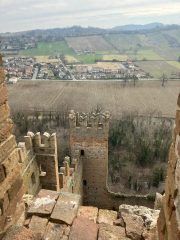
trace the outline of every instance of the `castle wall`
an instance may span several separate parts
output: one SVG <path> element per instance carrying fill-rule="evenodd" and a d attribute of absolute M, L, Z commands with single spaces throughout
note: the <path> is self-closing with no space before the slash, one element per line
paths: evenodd
<path fill-rule="evenodd" d="M 178 108 L 176 114 L 176 125 L 174 131 L 173 138 L 173 142 L 170 148 L 169 155 L 168 168 L 166 181 L 165 192 L 163 199 L 162 207 L 158 221 L 158 226 L 159 240 L 163 240 L 166 239 L 171 240 L 180 239 L 180 96 L 179 94 L 178 103 Z"/>
<path fill-rule="evenodd" d="M 79 159 L 82 164 L 83 172 L 82 176 L 83 192 L 83 205 L 89 205 L 96 206 L 101 208 L 114 209 L 118 209 L 119 205 L 124 203 L 132 205 L 137 204 L 137 201 L 141 205 L 149 207 L 153 207 L 153 199 L 148 196 L 137 196 L 123 195 L 120 193 L 116 193 L 109 191 L 107 182 L 108 176 L 108 145 L 109 123 L 109 113 L 101 114 L 82 114 L 74 113 L 72 110 L 69 116 L 70 126 L 70 146 L 72 159 L 73 158 Z"/>
<path fill-rule="evenodd" d="M 64 166 L 60 168 L 59 178 L 60 182 L 60 191 L 64 192 L 68 192 L 77 194 L 81 195 L 82 198 L 83 196 L 83 187 L 82 183 L 83 169 L 83 165 L 81 159 L 76 155 L 77 158 L 71 159 L 69 158 L 71 157 L 66 156 L 63 163 L 64 163 Z"/>
<path fill-rule="evenodd" d="M 57 147 L 57 143 L 56 134 L 49 135 L 51 134 L 47 133 L 44 133 L 41 137 L 40 133 L 33 134 L 32 132 L 29 132 L 25 138 L 25 142 L 26 146 L 27 149 L 34 153 L 36 161 L 38 165 L 38 168 L 40 172 L 40 183 L 42 187 L 42 188 L 52 190 L 59 191 L 59 179 L 58 166 Z"/>
<path fill-rule="evenodd" d="M 19 152 L 16 142 L 15 138 L 12 133 L 13 129 L 13 124 L 10 118 L 10 114 L 8 105 L 7 100 L 7 90 L 4 82 L 5 78 L 2 63 L 2 59 L 0 55 L 0 239 L 1 237 L 1 233 L 7 229 L 8 227 L 12 225 L 18 220 L 24 209 L 24 204 L 22 200 L 22 195 L 23 197 L 24 191 L 23 180 L 21 174 L 21 168 Z"/>
<path fill-rule="evenodd" d="M 83 175 L 82 179 L 83 185 L 83 197 L 84 205 L 89 205 L 101 207 L 106 206 L 107 192 L 106 187 L 108 164 L 108 142 L 109 120 L 109 113 L 98 115 L 87 115 L 83 114 L 78 116 L 73 112 L 71 112 L 70 117 L 70 141 L 71 155 L 74 159 L 76 157 L 78 152 L 83 165 Z"/>
<path fill-rule="evenodd" d="M 40 172 L 39 167 L 36 160 L 36 157 L 32 149 L 27 149 L 26 146 L 25 142 L 22 142 L 18 144 L 20 159 L 22 169 L 22 173 L 23 181 L 25 189 L 25 193 L 31 195 L 35 196 L 38 191 L 40 188 Z M 27 138 L 27 137 L 28 136 L 24 137 Z"/>

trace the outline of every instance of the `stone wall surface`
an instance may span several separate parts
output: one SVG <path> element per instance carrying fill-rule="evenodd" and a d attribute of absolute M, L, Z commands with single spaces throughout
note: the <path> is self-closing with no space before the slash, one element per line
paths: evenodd
<path fill-rule="evenodd" d="M 180 96 L 179 94 L 178 103 L 178 108 L 176 114 L 176 123 L 173 134 L 173 142 L 170 148 L 167 174 L 165 190 L 165 194 L 163 197 L 162 203 L 162 207 L 158 221 L 159 240 L 176 240 L 180 239 Z"/>
<path fill-rule="evenodd" d="M 22 199 L 24 192 L 23 180 L 21 174 L 21 169 L 20 158 L 15 138 L 12 133 L 13 129 L 13 124 L 9 116 L 10 116 L 9 107 L 7 101 L 7 90 L 4 81 L 5 80 L 2 63 L 2 59 L 0 55 L 0 235 L 10 226 L 14 224 L 18 219 L 22 213 L 24 209 L 24 204 Z"/>

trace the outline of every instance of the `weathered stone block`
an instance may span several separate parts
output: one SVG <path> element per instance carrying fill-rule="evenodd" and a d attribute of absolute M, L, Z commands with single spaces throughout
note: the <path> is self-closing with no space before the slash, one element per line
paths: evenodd
<path fill-rule="evenodd" d="M 176 132 L 177 136 L 180 132 L 180 110 L 177 110 L 176 113 L 176 121 L 175 119 L 176 126 L 176 130 L 175 128 Z"/>
<path fill-rule="evenodd" d="M 39 193 L 37 197 L 36 198 L 33 203 L 28 210 L 27 215 L 28 213 L 28 216 L 36 215 L 37 216 L 47 217 L 50 216 L 56 203 L 56 201 L 59 195 L 58 193 L 54 191 L 46 190 L 42 189 Z"/>
<path fill-rule="evenodd" d="M 100 209 L 99 211 L 98 218 L 97 222 L 100 223 L 105 223 L 111 225 L 113 225 L 113 223 L 117 218 L 117 213 L 116 211 L 106 210 Z"/>
<path fill-rule="evenodd" d="M 7 100 L 8 96 L 7 95 L 7 89 L 5 85 L 6 84 L 2 84 L 1 86 L 0 84 L 0 105 L 4 104 Z"/>
<path fill-rule="evenodd" d="M 5 78 L 4 70 L 0 65 L 0 84 L 4 82 Z"/>
<path fill-rule="evenodd" d="M 7 210 L 9 205 L 9 198 L 8 193 L 5 193 L 3 201 L 3 214 L 6 213 Z"/>
<path fill-rule="evenodd" d="M 142 238 L 142 234 L 144 230 L 144 223 L 142 217 L 135 215 L 122 212 L 122 217 L 125 223 L 126 233 L 127 237 L 128 237 L 134 240 L 141 240 Z"/>
<path fill-rule="evenodd" d="M 22 185 L 20 189 L 17 190 L 16 194 L 13 199 L 10 199 L 10 196 L 9 198 L 10 202 L 9 200 L 9 205 L 7 211 L 7 215 L 12 217 L 14 221 L 15 222 L 21 215 L 24 209 L 22 209 L 22 204 L 24 207 L 24 204 L 22 198 L 25 192 L 24 191 L 24 186 Z M 19 211 L 19 207 L 21 208 Z M 20 213 L 18 212 L 21 211 Z M 8 195 L 9 196 L 9 192 Z"/>
<path fill-rule="evenodd" d="M 163 209 L 163 207 L 160 212 L 160 213 L 157 224 L 158 230 L 158 232 L 159 240 L 164 240 L 164 239 L 166 236 L 167 232 L 166 221 Z"/>
<path fill-rule="evenodd" d="M 23 240 L 34 240 L 34 236 L 32 231 L 31 230 L 26 228 L 22 226 L 19 226 L 15 225 L 10 228 L 9 228 L 4 237 L 3 240 L 18 240 L 16 239 Z"/>
<path fill-rule="evenodd" d="M 14 180 L 14 181 L 11 186 L 11 187 L 8 191 L 10 201 L 14 199 L 13 198 L 18 194 L 16 193 L 20 190 L 18 189 L 21 189 L 23 182 L 22 178 L 20 177 L 22 176 L 20 176 L 15 179 L 17 180 Z"/>
<path fill-rule="evenodd" d="M 98 212 L 98 208 L 94 207 L 86 206 L 80 206 L 78 212 L 78 216 L 80 216 L 86 218 L 87 218 L 92 221 L 96 223 L 97 219 Z"/>
<path fill-rule="evenodd" d="M 3 165 L 1 163 L 0 166 L 0 184 L 3 180 L 4 182 L 4 180 L 6 176 L 5 169 Z"/>
<path fill-rule="evenodd" d="M 8 119 L 2 123 L 0 123 L 0 144 L 8 138 L 9 138 L 12 133 L 13 129 L 13 125 L 12 120 Z"/>
<path fill-rule="evenodd" d="M 42 238 L 45 232 L 48 221 L 48 219 L 39 217 L 37 216 L 33 216 L 31 220 L 29 225 L 29 229 L 31 229 L 33 233 L 39 237 L 40 237 L 40 239 Z"/>
<path fill-rule="evenodd" d="M 95 240 L 97 239 L 98 229 L 98 225 L 92 221 L 86 218 L 81 217 L 77 217 L 74 221 L 72 226 L 71 229 L 70 233 L 69 240 Z"/>
<path fill-rule="evenodd" d="M 4 161 L 7 157 L 13 150 L 16 146 L 16 143 L 15 138 L 12 134 L 6 141 L 1 144 L 0 145 L 0 162 Z"/>
<path fill-rule="evenodd" d="M 46 231 L 44 235 L 44 239 L 52 240 L 56 240 L 65 239 L 63 238 L 68 237 L 66 234 L 67 231 L 65 230 L 70 227 L 66 226 L 68 225 L 58 224 L 57 224 L 49 222 L 47 226 Z"/>
<path fill-rule="evenodd" d="M 69 225 L 71 225 L 74 219 L 77 215 L 78 209 L 80 205 L 81 200 L 81 196 L 76 194 L 66 193 L 60 193 L 60 195 L 55 206 L 53 211 L 51 217 L 52 222 L 61 223 L 65 223 Z"/>
<path fill-rule="evenodd" d="M 116 240 L 125 240 L 128 239 L 127 240 L 130 238 L 127 238 L 125 233 L 125 228 L 116 226 L 114 226 L 107 224 L 101 224 L 100 223 L 99 228 L 98 240 L 107 240 L 111 239 Z"/>
<path fill-rule="evenodd" d="M 159 239 L 158 239 L 157 228 L 157 227 L 153 229 L 152 229 L 148 231 L 149 230 L 145 230 L 143 233 L 143 239 L 145 240 L 161 240 Z"/>
<path fill-rule="evenodd" d="M 159 216 L 159 210 L 155 210 L 147 207 L 142 206 L 132 205 L 123 204 L 119 206 L 119 212 L 122 213 L 128 213 L 134 215 L 141 216 L 144 220 L 145 226 L 149 229 L 154 228 L 157 224 L 157 220 Z"/>
<path fill-rule="evenodd" d="M 9 107 L 7 103 L 2 104 L 4 105 L 0 105 L 0 123 L 1 123 L 7 119 L 9 117 L 10 113 Z"/>
<path fill-rule="evenodd" d="M 10 188 L 11 190 L 12 186 L 16 180 L 16 179 L 21 177 L 20 174 L 20 170 L 18 165 L 16 168 L 14 168 L 12 173 L 6 177 L 2 183 L 1 184 L 0 198 L 3 198 L 5 192 L 7 192 Z"/>
<path fill-rule="evenodd" d="M 180 109 L 180 95 L 179 93 L 177 104 Z"/>
<path fill-rule="evenodd" d="M 14 169 L 15 168 L 18 166 L 20 167 L 21 166 L 17 165 L 19 161 L 19 157 L 18 150 L 17 148 L 13 150 L 7 158 L 3 161 L 3 165 L 6 171 L 6 176 L 8 176 Z"/>

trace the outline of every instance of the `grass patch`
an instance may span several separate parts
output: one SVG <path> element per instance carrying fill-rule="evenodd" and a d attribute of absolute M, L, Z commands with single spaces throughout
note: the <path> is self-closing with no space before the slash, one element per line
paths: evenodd
<path fill-rule="evenodd" d="M 66 42 L 64 41 L 59 41 L 57 42 L 47 42 L 49 43 L 42 42 L 38 43 L 37 48 L 29 49 L 21 51 L 20 51 L 19 55 L 28 56 L 46 56 L 62 54 L 74 55 L 74 51 L 70 48 L 68 46 Z"/>
<path fill-rule="evenodd" d="M 87 64 L 92 64 L 99 60 L 102 60 L 102 55 L 92 54 L 87 54 L 85 55 L 77 55 L 76 57 L 79 61 L 80 63 Z"/>

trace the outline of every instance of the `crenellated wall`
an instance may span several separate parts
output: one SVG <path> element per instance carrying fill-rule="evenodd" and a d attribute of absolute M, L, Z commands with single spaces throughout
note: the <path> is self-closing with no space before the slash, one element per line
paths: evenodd
<path fill-rule="evenodd" d="M 159 240 L 176 240 L 180 239 L 180 96 L 179 94 L 178 103 L 178 108 L 176 112 L 176 119 L 175 126 L 173 134 L 173 142 L 170 148 L 169 155 L 168 168 L 166 182 L 165 190 L 165 194 L 163 197 L 162 210 L 161 208 L 160 216 L 158 220 L 158 226 Z"/>
<path fill-rule="evenodd" d="M 108 166 L 108 144 L 109 122 L 110 116 L 109 112 L 101 114 L 97 114 L 93 113 L 92 114 L 76 113 L 73 111 L 71 111 L 69 116 L 70 126 L 70 140 L 71 158 L 77 158 L 78 153 L 83 165 L 83 179 L 82 177 L 83 185 L 83 197 L 84 205 L 90 205 L 95 206 L 102 207 L 107 205 L 107 191 L 106 187 Z"/>
<path fill-rule="evenodd" d="M 35 134 L 31 132 L 27 132 L 27 136 L 24 137 L 25 143 L 25 148 L 29 155 L 28 160 L 29 163 L 26 163 L 24 167 L 26 168 L 26 170 L 24 175 L 27 180 L 28 181 L 24 181 L 27 182 L 26 187 L 28 183 L 35 185 L 35 189 L 38 189 L 39 182 L 42 188 L 52 190 L 59 191 L 59 179 L 58 166 L 57 147 L 57 143 L 56 134 L 55 133 L 51 135 L 50 134 L 46 132 L 42 135 L 39 132 Z M 31 189 L 31 185 L 27 188 Z M 27 175 L 27 168 L 29 172 Z M 31 171 L 30 169 L 31 166 Z"/>
<path fill-rule="evenodd" d="M 24 204 L 22 199 L 24 192 L 23 180 L 21 174 L 21 163 L 20 157 L 15 138 L 13 134 L 13 124 L 10 117 L 9 107 L 7 101 L 7 90 L 5 84 L 5 78 L 3 70 L 2 62 L 2 58 L 0 55 L 0 239 L 1 237 L 1 233 L 5 231 L 8 227 L 14 224 L 19 218 L 24 210 Z"/>
<path fill-rule="evenodd" d="M 59 178 L 60 180 L 60 187 L 61 191 L 65 192 L 69 192 L 77 194 L 80 194 L 82 197 L 83 195 L 82 178 L 83 170 L 83 165 L 81 160 L 77 155 L 77 158 L 71 160 L 70 157 L 66 156 L 63 163 L 64 165 L 64 166 L 60 168 Z"/>

